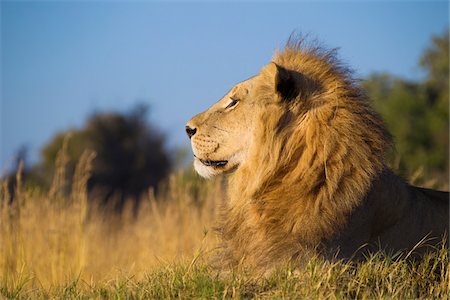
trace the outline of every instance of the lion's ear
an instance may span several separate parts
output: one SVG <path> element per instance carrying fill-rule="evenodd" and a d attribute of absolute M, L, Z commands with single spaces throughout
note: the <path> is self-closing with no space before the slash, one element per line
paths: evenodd
<path fill-rule="evenodd" d="M 275 92 L 282 100 L 287 101 L 292 100 L 298 96 L 299 92 L 298 82 L 297 82 L 295 73 L 278 65 L 275 63 L 271 63 L 268 67 L 273 71 L 271 72 L 274 76 L 274 86 Z"/>

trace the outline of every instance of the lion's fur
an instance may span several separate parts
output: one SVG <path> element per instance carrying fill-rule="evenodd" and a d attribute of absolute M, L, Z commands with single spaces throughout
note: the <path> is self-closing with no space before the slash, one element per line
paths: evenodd
<path fill-rule="evenodd" d="M 351 77 L 351 72 L 339 64 L 335 57 L 335 51 L 325 51 L 318 47 L 304 46 L 302 42 L 289 42 L 285 49 L 275 54 L 273 62 L 263 68 L 259 75 L 252 79 L 252 87 L 249 96 L 256 105 L 252 140 L 245 160 L 229 177 L 229 201 L 224 208 L 219 229 L 223 238 L 226 257 L 236 261 L 242 260 L 254 266 L 267 266 L 281 260 L 294 258 L 303 248 L 315 248 L 325 254 L 335 255 L 335 251 L 341 251 L 341 257 L 351 256 L 362 244 L 378 241 L 380 246 L 395 251 L 411 248 L 414 244 L 392 242 L 391 234 L 383 244 L 383 234 L 391 229 L 405 213 L 413 211 L 421 218 L 420 211 L 410 210 L 411 201 L 417 201 L 421 206 L 429 204 L 434 207 L 432 212 L 447 209 L 442 218 L 438 215 L 433 222 L 445 222 L 424 227 L 440 237 L 448 226 L 448 201 L 435 202 L 433 195 L 419 192 L 394 175 L 385 165 L 385 154 L 391 146 L 391 138 L 380 116 L 373 110 L 369 101 Z M 288 76 L 295 85 L 283 95 L 276 89 L 283 84 L 283 76 Z M 417 243 L 423 236 L 411 236 L 409 243 Z M 417 235 L 426 234 L 426 230 L 413 229 Z M 402 239 L 402 232 L 396 232 L 397 238 Z M 436 198 L 447 197 L 447 193 Z"/>

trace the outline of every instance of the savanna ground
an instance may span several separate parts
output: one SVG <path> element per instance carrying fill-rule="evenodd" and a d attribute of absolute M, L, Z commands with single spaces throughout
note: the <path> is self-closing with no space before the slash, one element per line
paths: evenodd
<path fill-rule="evenodd" d="M 355 265 L 341 262 L 327 262 L 313 256 L 300 262 L 296 268 L 287 265 L 264 276 L 257 277 L 241 267 L 222 274 L 209 267 L 206 261 L 215 251 L 217 239 L 211 229 L 213 225 L 217 208 L 225 198 L 221 179 L 204 183 L 190 177 L 184 172 L 174 173 L 156 196 L 151 189 L 142 200 L 138 210 L 126 207 L 120 215 L 112 216 L 96 205 L 89 205 L 86 184 L 89 177 L 92 154 L 85 153 L 79 161 L 73 180 L 67 183 L 64 167 L 60 165 L 56 170 L 52 186 L 48 192 L 22 187 L 19 173 L 13 202 L 5 182 L 1 188 L 0 231 L 0 298 L 72 298 L 76 299 L 105 298 L 125 299 L 196 298 L 359 298 L 363 299 L 384 298 L 410 299 L 415 298 L 449 298 L 450 270 L 447 250 L 441 249 L 417 264 L 411 264 L 402 259 L 377 255 L 369 258 L 366 262 Z M 410 179 L 420 183 L 420 173 L 412 175 Z M 421 182 L 425 185 L 439 187 L 439 182 Z M 71 194 L 63 192 L 71 185 Z M 447 183 L 441 183 L 441 188 L 448 189 Z"/>

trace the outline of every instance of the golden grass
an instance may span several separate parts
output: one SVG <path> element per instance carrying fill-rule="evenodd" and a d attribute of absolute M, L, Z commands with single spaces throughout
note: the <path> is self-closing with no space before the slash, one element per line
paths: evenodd
<path fill-rule="evenodd" d="M 46 287 L 62 283 L 72 278 L 81 278 L 87 281 L 107 280 L 122 275 L 132 275 L 139 278 L 154 265 L 163 262 L 172 262 L 189 258 L 202 247 L 205 252 L 212 239 L 206 233 L 212 222 L 217 201 L 221 198 L 219 182 L 212 182 L 199 189 L 199 195 L 193 196 L 191 184 L 184 182 L 182 173 L 172 175 L 164 192 L 156 197 L 151 189 L 141 202 L 138 212 L 135 216 L 130 205 L 126 206 L 121 215 L 106 214 L 105 210 L 93 205 L 88 208 L 87 201 L 86 185 L 90 172 L 90 166 L 95 154 L 86 152 L 78 163 L 73 181 L 71 194 L 65 197 L 63 190 L 67 184 L 64 179 L 63 164 L 59 164 L 53 184 L 48 193 L 21 189 L 20 169 L 18 173 L 18 183 L 13 202 L 10 202 L 6 183 L 3 183 L 1 191 L 0 226 L 0 273 L 2 282 L 11 285 L 26 278 L 33 287 Z M 62 151 L 58 159 L 62 157 Z"/>
<path fill-rule="evenodd" d="M 447 250 L 443 249 L 417 265 L 376 255 L 367 261 L 357 266 L 340 262 L 332 263 L 312 257 L 295 269 L 287 266 L 263 278 L 253 278 L 243 270 L 221 277 L 206 265 L 205 261 L 217 242 L 215 235 L 209 232 L 214 222 L 216 209 L 224 197 L 220 179 L 198 185 L 195 180 L 187 180 L 183 171 L 172 175 L 156 197 L 152 189 L 144 196 L 136 215 L 128 205 L 120 215 L 111 216 L 98 206 L 88 204 L 86 184 L 91 172 L 91 162 L 96 155 L 88 151 L 81 157 L 71 183 L 65 180 L 64 166 L 67 162 L 62 150 L 58 157 L 58 165 L 51 189 L 47 193 L 22 187 L 21 170 L 17 173 L 17 186 L 12 203 L 5 182 L 0 190 L 0 297 L 15 298 L 67 298 L 244 298 L 254 297 L 261 298 L 323 297 L 378 298 L 391 297 L 395 298 L 442 297 L 449 295 L 450 273 Z M 64 193 L 71 184 L 71 194 Z"/>

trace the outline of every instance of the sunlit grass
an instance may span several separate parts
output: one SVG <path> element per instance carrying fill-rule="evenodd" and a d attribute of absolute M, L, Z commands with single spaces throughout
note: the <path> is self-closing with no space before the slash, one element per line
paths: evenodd
<path fill-rule="evenodd" d="M 391 261 L 387 258 L 375 256 L 367 261 L 356 265 L 339 262 L 332 263 L 313 258 L 298 269 L 287 266 L 262 277 L 256 277 L 242 270 L 230 273 L 223 277 L 200 260 L 192 266 L 189 261 L 174 263 L 162 263 L 151 267 L 138 278 L 132 275 L 118 275 L 102 280 L 86 280 L 75 276 L 48 287 L 36 287 L 31 283 L 32 279 L 23 278 L 14 285 L 1 285 L 0 292 L 4 297 L 13 298 L 19 297 L 104 298 L 148 298 L 152 299 L 175 298 L 189 299 L 196 298 L 210 299 L 215 298 L 314 298 L 318 299 L 333 298 L 359 298 L 364 299 L 387 298 L 407 299 L 426 298 L 447 298 L 449 294 L 449 272 L 447 252 L 444 250 L 416 265 L 412 265 L 402 261 Z"/>
<path fill-rule="evenodd" d="M 264 275 L 258 276 L 248 270 L 238 269 L 220 273 L 208 266 L 207 262 L 218 241 L 210 229 L 214 223 L 216 209 L 224 197 L 220 179 L 197 186 L 181 172 L 170 177 L 166 185 L 156 197 L 151 189 L 144 197 L 136 214 L 127 206 L 120 215 L 111 216 L 98 206 L 89 205 L 85 186 L 90 173 L 90 163 L 95 156 L 87 151 L 81 159 L 71 182 L 64 181 L 64 158 L 61 152 L 55 179 L 49 192 L 22 188 L 19 171 L 17 188 L 12 203 L 5 182 L 2 186 L 0 200 L 0 298 L 185 298 L 360 298 L 364 299 L 383 298 L 409 299 L 414 298 L 449 298 L 450 270 L 447 250 L 442 249 L 415 264 L 399 259 L 377 255 L 360 264 L 324 261 L 314 256 L 301 260 L 295 267 L 287 265 Z M 70 194 L 65 194 L 64 190 L 68 184 L 72 186 Z"/>

